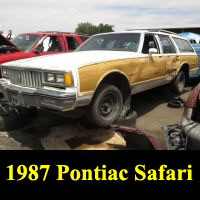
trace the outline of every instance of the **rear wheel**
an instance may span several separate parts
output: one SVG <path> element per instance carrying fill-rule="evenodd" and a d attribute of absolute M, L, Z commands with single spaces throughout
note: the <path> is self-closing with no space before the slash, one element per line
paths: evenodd
<path fill-rule="evenodd" d="M 186 79 L 185 74 L 183 71 L 180 71 L 176 77 L 171 84 L 171 88 L 174 93 L 178 94 L 182 94 L 184 90 L 185 86 Z"/>
<path fill-rule="evenodd" d="M 97 127 L 108 127 L 118 119 L 122 111 L 123 105 L 123 97 L 121 91 L 116 87 L 117 86 L 104 84 L 100 86 L 100 87 L 97 91 L 90 104 L 87 111 L 86 116 L 89 122 L 96 126 Z"/>

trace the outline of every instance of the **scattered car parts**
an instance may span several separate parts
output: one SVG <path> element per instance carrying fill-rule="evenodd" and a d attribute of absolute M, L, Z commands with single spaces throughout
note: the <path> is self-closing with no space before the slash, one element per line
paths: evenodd
<path fill-rule="evenodd" d="M 37 115 L 37 110 L 34 108 L 21 108 L 12 106 L 6 103 L 3 103 L 3 101 L 0 105 L 0 131 L 6 131 L 18 129 L 23 127 L 29 123 L 31 119 Z"/>
<path fill-rule="evenodd" d="M 185 104 L 185 110 L 183 116 L 183 118 L 180 124 L 181 125 L 172 125 L 168 126 L 163 129 L 166 141 L 167 150 L 168 149 L 179 149 L 196 150 L 200 150 L 200 84 L 198 84 L 193 91 Z"/>
<path fill-rule="evenodd" d="M 136 128 L 123 126 L 114 125 L 112 126 L 114 130 L 120 132 L 123 136 L 126 142 L 126 145 L 127 149 L 131 150 L 163 150 L 164 148 L 158 141 L 156 138 L 151 135 L 144 132 Z"/>

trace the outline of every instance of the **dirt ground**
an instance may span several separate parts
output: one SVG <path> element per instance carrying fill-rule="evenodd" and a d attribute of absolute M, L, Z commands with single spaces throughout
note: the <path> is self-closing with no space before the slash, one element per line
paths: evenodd
<path fill-rule="evenodd" d="M 0 150 L 14 149 L 21 150 L 25 149 L 30 150 L 83 150 L 96 149 L 100 150 L 119 149 L 126 149 L 126 142 L 120 134 L 111 130 L 97 129 L 91 129 L 89 130 L 84 128 L 74 120 L 70 120 L 67 118 L 52 113 L 48 113 L 44 111 L 40 111 L 39 116 L 33 119 L 31 123 L 22 129 L 5 132 L 0 132 Z M 163 144 L 163 134 L 161 128 L 171 124 L 179 123 L 181 120 L 184 108 L 176 109 L 178 108 L 168 108 L 167 103 L 177 97 L 173 95 L 167 87 L 156 88 L 133 96 L 133 104 L 136 111 L 137 111 L 138 117 L 136 127 L 156 137 L 161 144 Z M 196 84 L 196 81 L 187 86 L 181 97 L 186 100 L 192 89 Z"/>
<path fill-rule="evenodd" d="M 137 112 L 138 116 L 137 121 L 137 125 L 136 123 L 137 128 L 151 135 L 155 136 L 162 145 L 164 145 L 164 135 L 163 137 L 162 127 L 166 127 L 168 125 L 181 123 L 184 108 L 171 108 L 167 106 L 168 102 L 177 99 L 179 96 L 174 95 L 168 88 L 163 87 L 161 88 L 155 89 L 147 92 L 136 95 L 134 105 L 135 103 L 135 109 Z M 195 84 L 193 84 L 186 87 L 184 92 L 180 97 L 185 100 L 188 98 Z"/>

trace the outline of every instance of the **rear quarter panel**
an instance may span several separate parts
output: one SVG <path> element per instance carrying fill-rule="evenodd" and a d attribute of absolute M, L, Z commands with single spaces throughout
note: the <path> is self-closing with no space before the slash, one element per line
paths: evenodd
<path fill-rule="evenodd" d="M 198 59 L 197 55 L 192 54 L 190 55 L 180 55 L 180 61 L 181 59 L 180 63 L 181 62 L 180 66 L 182 66 L 184 64 L 189 64 L 189 70 L 197 69 L 198 65 Z"/>

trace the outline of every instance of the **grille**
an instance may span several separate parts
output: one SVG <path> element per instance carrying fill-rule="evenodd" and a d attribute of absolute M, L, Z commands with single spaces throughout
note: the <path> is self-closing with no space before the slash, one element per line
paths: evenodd
<path fill-rule="evenodd" d="M 16 85 L 24 86 L 25 87 L 38 88 L 42 87 L 42 83 L 41 74 L 40 72 L 32 71 L 26 71 L 13 69 L 9 69 L 9 78 L 11 82 L 12 83 Z"/>

